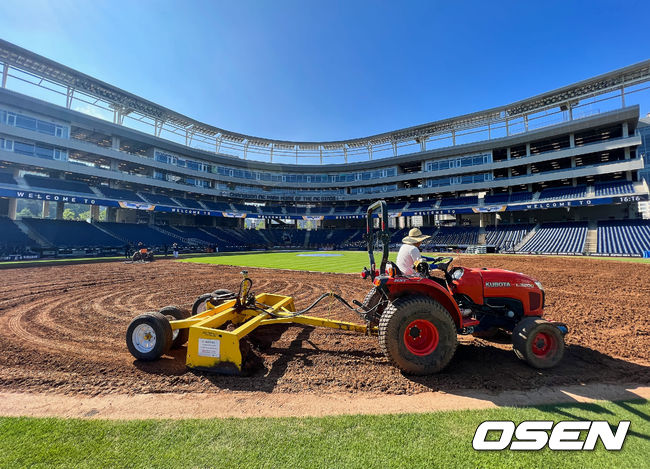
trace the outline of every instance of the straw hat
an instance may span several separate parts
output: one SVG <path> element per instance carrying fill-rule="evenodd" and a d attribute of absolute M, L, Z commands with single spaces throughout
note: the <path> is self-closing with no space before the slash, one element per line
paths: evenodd
<path fill-rule="evenodd" d="M 412 228 L 409 232 L 408 236 L 403 238 L 402 242 L 406 244 L 415 244 L 423 241 L 432 237 L 428 235 L 423 235 L 419 228 Z"/>

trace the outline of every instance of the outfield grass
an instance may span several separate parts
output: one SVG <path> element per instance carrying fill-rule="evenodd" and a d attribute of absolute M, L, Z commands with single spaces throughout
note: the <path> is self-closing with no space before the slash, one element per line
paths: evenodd
<path fill-rule="evenodd" d="M 303 270 L 325 272 L 348 273 L 356 273 L 361 271 L 364 266 L 369 267 L 368 253 L 364 251 L 338 251 L 334 252 L 263 252 L 239 254 L 226 253 L 218 255 L 187 259 L 182 262 L 206 263 L 222 265 L 270 268 L 281 268 L 295 270 Z M 615 261 L 619 260 L 630 262 L 650 263 L 650 259 L 599 257 L 595 259 Z M 303 257 L 298 254 L 335 254 L 335 257 Z M 391 252 L 389 258 L 395 260 L 396 252 Z M 376 253 L 376 261 L 380 261 L 380 253 Z M 429 253 L 430 256 L 442 255 L 440 253 Z M 511 258 L 513 255 L 497 255 Z M 578 258 L 593 258 L 588 256 Z"/>
<path fill-rule="evenodd" d="M 304 468 L 351 467 L 387 469 L 395 467 L 416 468 L 456 467 L 507 468 L 632 468 L 641 469 L 650 467 L 650 404 L 646 401 L 628 401 L 617 403 L 572 404 L 518 409 L 512 408 L 399 415 L 248 419 L 110 421 L 69 419 L 0 418 L 0 467 L 144 467 Z M 608 452 L 598 443 L 595 451 L 531 452 L 478 452 L 472 449 L 472 439 L 477 426 L 486 419 L 519 421 L 526 420 L 606 420 L 616 425 L 622 420 L 632 421 L 623 450 Z"/>
<path fill-rule="evenodd" d="M 367 252 L 355 251 L 338 251 L 336 252 L 263 252 L 240 254 L 228 254 L 183 260 L 183 262 L 206 263 L 222 265 L 287 269 L 325 272 L 348 273 L 360 272 L 364 266 L 369 267 L 369 261 Z M 303 257 L 298 254 L 332 254 L 336 257 Z M 391 253 L 390 259 L 395 259 L 395 253 Z"/>

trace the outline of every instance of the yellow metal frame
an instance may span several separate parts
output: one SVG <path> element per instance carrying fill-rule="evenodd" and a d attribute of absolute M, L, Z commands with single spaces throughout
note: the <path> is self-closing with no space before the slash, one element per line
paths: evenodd
<path fill-rule="evenodd" d="M 295 307 L 293 297 L 263 293 L 255 297 L 257 304 L 267 308 L 263 311 L 247 309 L 239 311 L 235 308 L 237 300 L 231 300 L 217 306 L 207 303 L 207 310 L 188 319 L 169 321 L 173 330 L 188 328 L 189 332 L 187 347 L 186 363 L 188 367 L 235 374 L 241 372 L 243 359 L 240 349 L 240 340 L 259 326 L 274 324 L 293 323 L 365 333 L 377 333 L 377 328 L 359 324 L 301 315 L 295 316 Z M 236 328 L 230 331 L 220 328 L 229 322 Z"/>

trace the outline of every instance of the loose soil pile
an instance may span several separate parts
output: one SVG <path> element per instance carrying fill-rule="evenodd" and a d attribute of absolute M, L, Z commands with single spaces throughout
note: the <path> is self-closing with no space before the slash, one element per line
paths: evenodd
<path fill-rule="evenodd" d="M 41 391 L 82 394 L 253 391 L 295 393 L 379 392 L 393 394 L 411 394 L 434 390 L 448 391 L 474 389 L 493 391 L 536 389 L 543 386 L 560 386 L 587 383 L 650 383 L 650 264 L 544 257 L 483 257 L 463 256 L 454 264 L 475 267 L 486 265 L 527 273 L 544 283 L 547 295 L 547 318 L 568 323 L 566 358 L 552 370 L 535 370 L 516 358 L 509 344 L 496 344 L 472 337 L 463 337 L 452 362 L 443 373 L 425 377 L 403 376 L 380 352 L 376 338 L 335 330 L 290 326 L 261 328 L 251 339 L 257 360 L 250 376 L 239 377 L 212 375 L 186 369 L 184 347 L 154 363 L 139 363 L 128 353 L 125 342 L 125 329 L 135 315 L 171 304 L 189 307 L 199 294 L 221 288 L 237 290 L 241 268 L 182 263 L 160 260 L 150 264 L 128 264 L 114 263 L 30 268 L 0 271 L 0 391 Z M 348 299 L 362 300 L 370 284 L 352 275 L 249 269 L 254 291 L 294 295 L 297 308 L 305 308 L 323 292 L 332 290 Z M 324 301 L 313 314 L 357 322 L 356 314 Z"/>

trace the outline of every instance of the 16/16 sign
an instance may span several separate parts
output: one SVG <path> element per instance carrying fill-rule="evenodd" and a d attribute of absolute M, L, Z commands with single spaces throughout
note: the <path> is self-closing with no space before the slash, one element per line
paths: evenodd
<path fill-rule="evenodd" d="M 601 440 L 605 449 L 617 451 L 621 449 L 630 426 L 630 421 L 621 421 L 615 433 L 607 421 L 565 421 L 559 422 L 554 426 L 554 421 L 524 421 L 517 426 L 511 421 L 485 421 L 478 426 L 472 443 L 474 450 L 487 451 L 494 451 L 503 450 L 510 446 L 510 450 L 539 450 L 547 446 L 552 450 L 576 451 L 583 450 L 594 450 L 597 440 Z M 500 433 L 499 440 L 487 439 L 489 432 Z M 587 431 L 585 440 L 579 439 L 582 431 Z"/>

